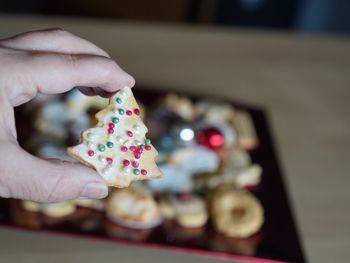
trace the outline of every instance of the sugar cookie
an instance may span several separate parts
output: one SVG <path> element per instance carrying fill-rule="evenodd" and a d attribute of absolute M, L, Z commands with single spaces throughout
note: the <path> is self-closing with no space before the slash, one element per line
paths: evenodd
<path fill-rule="evenodd" d="M 87 130 L 82 133 L 80 144 L 67 149 L 70 154 L 85 164 L 95 169 L 105 180 L 109 185 L 121 188 L 129 186 L 132 181 L 161 177 L 162 173 L 155 163 L 155 158 L 158 153 L 152 145 L 150 140 L 144 137 L 148 130 L 140 118 L 140 110 L 132 93 L 131 88 L 125 87 L 109 99 L 109 105 L 95 115 L 98 121 L 96 126 Z"/>

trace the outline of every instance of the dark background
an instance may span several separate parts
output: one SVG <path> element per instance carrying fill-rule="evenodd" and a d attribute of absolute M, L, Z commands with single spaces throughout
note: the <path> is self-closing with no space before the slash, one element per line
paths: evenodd
<path fill-rule="evenodd" d="M 346 34 L 350 33 L 350 1 L 346 0 L 146 0 L 73 0 L 50 1 L 42 0 L 2 0 L 0 4 L 0 13 L 56 15 L 96 17 L 148 21 L 180 23 L 205 24 L 246 27 L 280 29 L 311 33 L 319 33 Z"/>

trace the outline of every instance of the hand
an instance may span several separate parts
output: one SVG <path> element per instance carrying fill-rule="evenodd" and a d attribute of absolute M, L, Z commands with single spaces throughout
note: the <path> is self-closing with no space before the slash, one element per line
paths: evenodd
<path fill-rule="evenodd" d="M 133 78 L 122 70 L 105 52 L 93 44 L 58 28 L 41 31 L 24 33 L 8 39 L 0 40 L 0 192 L 0 196 L 24 199 L 42 202 L 57 202 L 81 197 L 88 198 L 102 198 L 106 196 L 108 189 L 102 178 L 95 171 L 80 164 L 66 162 L 58 160 L 44 160 L 31 155 L 18 146 L 13 107 L 20 105 L 34 98 L 38 92 L 48 94 L 57 94 L 68 91 L 74 87 L 79 87 L 86 95 L 97 95 L 108 96 L 125 86 L 133 86 L 135 82 Z"/>

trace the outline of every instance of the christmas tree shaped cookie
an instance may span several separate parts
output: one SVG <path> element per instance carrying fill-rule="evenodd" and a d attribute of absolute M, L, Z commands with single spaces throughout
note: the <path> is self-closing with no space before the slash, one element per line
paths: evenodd
<path fill-rule="evenodd" d="M 109 105 L 95 115 L 98 121 L 96 126 L 83 132 L 80 140 L 80 144 L 67 149 L 70 154 L 78 159 L 85 164 L 95 169 L 106 181 L 111 186 L 120 187 L 127 187 L 133 181 L 161 177 L 162 173 L 157 166 L 155 162 L 155 158 L 158 153 L 155 148 L 151 145 L 151 141 L 144 136 L 148 130 L 140 117 L 140 110 L 130 88 L 127 86 L 110 98 Z"/>

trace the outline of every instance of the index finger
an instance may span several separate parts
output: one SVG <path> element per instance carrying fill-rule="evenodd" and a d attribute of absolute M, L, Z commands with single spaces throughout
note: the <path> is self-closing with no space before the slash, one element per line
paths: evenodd
<path fill-rule="evenodd" d="M 121 69 L 115 61 L 107 57 L 91 55 L 69 55 L 50 53 L 35 53 L 25 56 L 24 58 L 15 56 L 18 61 L 13 62 L 15 69 L 10 66 L 7 67 L 8 75 L 14 75 L 13 71 L 17 72 L 13 81 L 18 81 L 16 76 L 20 76 L 25 82 L 16 83 L 16 89 L 9 87 L 7 91 L 11 102 L 13 106 L 19 105 L 33 98 L 39 92 L 49 94 L 56 94 L 68 91 L 74 87 L 88 87 L 99 88 L 109 93 L 113 93 L 126 86 L 133 87 L 136 81 L 131 76 Z"/>

